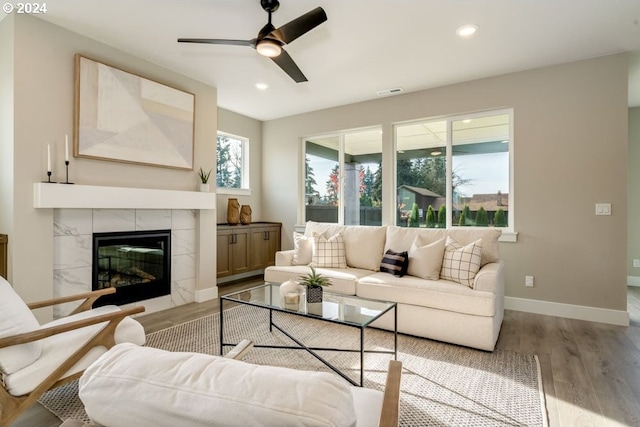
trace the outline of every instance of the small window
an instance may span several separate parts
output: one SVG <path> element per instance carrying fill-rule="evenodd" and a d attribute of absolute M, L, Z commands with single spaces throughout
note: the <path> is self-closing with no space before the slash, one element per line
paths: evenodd
<path fill-rule="evenodd" d="M 248 153 L 249 140 L 246 138 L 225 133 L 218 132 L 217 139 L 217 158 L 216 181 L 218 189 L 249 189 L 249 179 L 248 174 L 249 170 Z"/>

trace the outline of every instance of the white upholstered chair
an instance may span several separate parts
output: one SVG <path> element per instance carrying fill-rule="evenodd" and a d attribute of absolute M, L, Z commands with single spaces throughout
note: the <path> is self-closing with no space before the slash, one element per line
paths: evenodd
<path fill-rule="evenodd" d="M 245 340 L 230 352 L 225 358 L 197 353 L 173 352 L 127 344 L 116 345 L 88 368 L 79 380 L 79 395 L 92 422 L 86 424 L 71 420 L 64 421 L 63 427 L 86 427 L 93 426 L 122 427 L 139 426 L 172 427 L 177 425 L 189 427 L 240 426 L 318 426 L 396 427 L 398 423 L 400 384 L 402 363 L 391 360 L 384 392 L 349 385 L 333 373 L 304 371 L 286 368 L 250 364 L 237 360 L 252 347 L 252 342 Z"/>
<path fill-rule="evenodd" d="M 144 311 L 144 306 L 123 310 L 116 306 L 104 306 L 92 310 L 92 305 L 99 296 L 116 292 L 114 288 L 27 304 L 17 295 L 12 287 L 4 278 L 0 278 L 0 427 L 7 427 L 45 392 L 80 377 L 84 369 L 96 360 L 110 348 L 119 343 L 129 342 L 141 345 L 145 342 L 144 328 L 135 320 L 127 316 Z M 31 310 L 73 301 L 81 301 L 78 307 L 68 316 L 40 325 Z"/>

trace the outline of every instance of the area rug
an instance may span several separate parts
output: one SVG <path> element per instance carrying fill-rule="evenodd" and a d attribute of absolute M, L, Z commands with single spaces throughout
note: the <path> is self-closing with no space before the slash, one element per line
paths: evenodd
<path fill-rule="evenodd" d="M 398 359 L 404 363 L 401 385 L 400 426 L 516 426 L 547 427 L 547 419 L 538 360 L 536 356 L 501 350 L 486 352 L 409 336 L 398 335 Z M 186 351 L 219 354 L 219 314 L 214 314 L 147 335 L 147 346 L 173 351 Z M 274 312 L 275 322 L 310 346 L 359 349 L 359 329 Z M 237 342 L 246 338 L 261 344 L 291 345 L 289 339 L 275 329 L 270 333 L 268 325 L 268 311 L 248 306 L 242 306 L 225 311 L 225 342 Z M 305 351 L 264 348 L 254 348 L 243 359 L 248 362 L 288 367 L 306 370 L 331 372 L 327 367 Z M 77 381 L 45 394 L 39 401 L 61 419 L 88 420 L 77 394 Z M 383 390 L 390 355 L 369 353 L 365 355 L 365 387 Z M 359 381 L 359 353 L 344 353 L 322 350 L 321 355 L 354 380 Z M 367 328 L 365 335 L 365 349 L 393 349 L 393 333 Z"/>

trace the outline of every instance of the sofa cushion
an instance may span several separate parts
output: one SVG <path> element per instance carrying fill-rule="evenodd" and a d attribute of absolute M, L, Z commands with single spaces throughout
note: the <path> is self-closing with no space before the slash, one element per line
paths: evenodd
<path fill-rule="evenodd" d="M 481 267 L 488 263 L 500 261 L 499 250 L 499 241 L 502 231 L 494 228 L 477 228 L 471 229 L 463 227 L 458 227 L 447 230 L 447 235 L 450 236 L 463 246 L 467 245 L 479 239 L 482 240 L 482 248 Z"/>
<path fill-rule="evenodd" d="M 395 276 L 401 277 L 407 274 L 407 270 L 409 262 L 408 254 L 406 251 L 402 252 L 395 252 L 391 250 L 387 250 L 384 255 L 381 262 L 380 267 L 381 272 L 389 273 Z"/>
<path fill-rule="evenodd" d="M 4 338 L 10 336 L 33 331 L 40 327 L 39 323 L 31 311 L 21 298 L 17 295 L 12 286 L 4 278 L 0 277 L 0 338 Z M 10 374 L 15 372 L 34 362 L 40 356 L 42 349 L 42 343 L 38 341 L 4 348 L 0 349 L 0 371 L 6 374 Z"/>
<path fill-rule="evenodd" d="M 462 245 L 466 245 L 475 241 L 481 239 L 483 248 L 482 252 L 481 265 L 499 261 L 499 238 L 501 234 L 501 230 L 493 228 L 475 228 L 457 227 L 449 229 L 410 228 L 394 226 L 388 226 L 385 245 L 385 249 L 392 249 L 396 251 L 401 251 L 408 250 L 416 236 L 419 235 L 423 237 L 427 243 L 431 243 L 443 237 L 450 236 Z"/>
<path fill-rule="evenodd" d="M 460 283 L 473 288 L 474 279 L 480 267 L 482 251 L 482 240 L 480 239 L 465 246 L 460 245 L 456 240 L 448 235 L 440 274 L 442 278 Z"/>
<path fill-rule="evenodd" d="M 314 267 L 337 268 L 344 268 L 347 266 L 346 261 L 345 246 L 342 234 L 338 233 L 328 238 L 323 234 L 314 233 L 313 238 L 313 247 L 312 264 Z"/>
<path fill-rule="evenodd" d="M 313 248 L 313 240 L 311 237 L 295 232 L 293 234 L 294 248 L 294 252 L 293 256 L 292 265 L 308 265 L 312 262 Z"/>
<path fill-rule="evenodd" d="M 4 377 L 6 387 L 12 395 L 19 396 L 30 392 L 41 382 L 77 350 L 94 336 L 107 323 L 105 322 L 52 336 L 41 340 L 42 346 L 42 354 L 35 362 L 12 374 Z M 115 343 L 127 342 L 141 345 L 145 343 L 145 334 L 144 329 L 140 323 L 129 317 L 125 317 L 117 326 L 115 332 Z M 119 307 L 112 305 L 108 305 L 55 320 L 42 325 L 41 328 L 45 328 L 70 323 L 75 321 L 119 311 Z M 108 350 L 101 345 L 93 348 L 68 371 L 64 375 L 64 377 L 80 372 L 85 369 L 102 354 Z"/>
<path fill-rule="evenodd" d="M 325 291 L 351 295 L 356 295 L 356 284 L 359 278 L 372 274 L 373 271 L 353 268 L 316 268 L 316 272 L 329 278 L 331 282 L 331 286 L 325 289 Z M 310 271 L 309 266 L 276 266 L 267 267 L 265 270 L 264 280 L 267 282 L 278 283 L 282 283 L 287 280 L 300 280 L 300 276 L 307 275 Z"/>
<path fill-rule="evenodd" d="M 385 251 L 386 226 L 345 226 L 342 232 L 344 238 L 346 254 L 346 261 L 348 266 L 356 268 L 367 269 L 373 271 L 378 271 Z"/>
<path fill-rule="evenodd" d="M 446 238 L 446 229 L 440 229 L 416 228 L 393 226 L 388 226 L 386 233 L 385 250 L 390 248 L 399 251 L 408 251 L 417 236 L 421 236 L 426 244 L 432 243 L 442 238 Z"/>
<path fill-rule="evenodd" d="M 408 275 L 400 278 L 383 273 L 375 273 L 359 279 L 357 290 L 357 295 L 366 298 L 394 301 L 398 303 L 431 308 L 466 314 L 481 316 L 495 316 L 495 295 L 491 292 L 473 290 L 465 285 L 446 280 L 435 281 L 422 279 Z M 428 321 L 428 319 L 418 318 L 413 320 L 418 323 Z"/>
<path fill-rule="evenodd" d="M 123 344 L 112 348 L 86 370 L 79 382 L 79 395 L 90 418 L 96 422 L 111 427 L 152 426 L 206 426 L 243 427 L 258 424 L 268 426 L 354 426 L 357 420 L 350 387 L 338 376 L 325 372 L 303 371 L 279 367 L 255 365 L 236 360 L 198 353 L 170 352 L 162 350 Z"/>
<path fill-rule="evenodd" d="M 445 247 L 445 239 L 442 238 L 432 243 L 426 243 L 423 235 L 417 235 L 408 252 L 409 258 L 409 262 L 407 274 L 425 279 L 436 280 L 440 278 L 441 269 Z"/>

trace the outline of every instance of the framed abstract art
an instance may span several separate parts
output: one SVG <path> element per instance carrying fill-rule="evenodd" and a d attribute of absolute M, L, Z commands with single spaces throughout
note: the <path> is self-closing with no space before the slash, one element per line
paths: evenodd
<path fill-rule="evenodd" d="M 193 170 L 195 95 L 145 78 L 76 54 L 75 59 L 74 156 L 79 157 L 188 170 Z"/>

